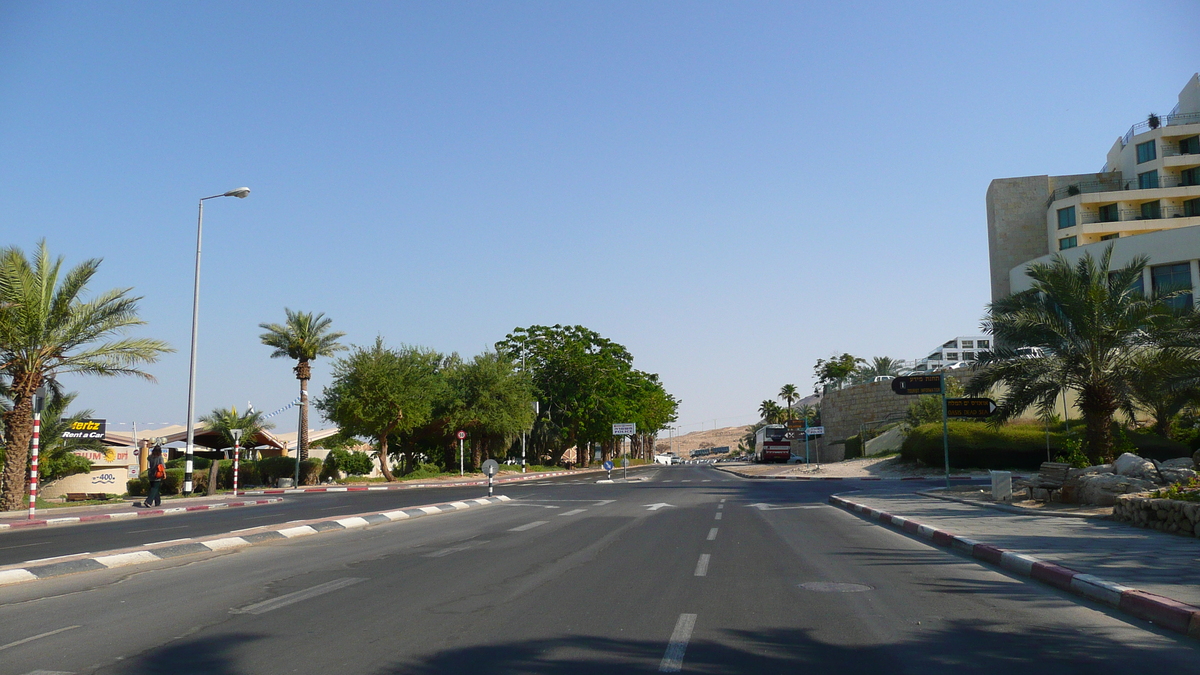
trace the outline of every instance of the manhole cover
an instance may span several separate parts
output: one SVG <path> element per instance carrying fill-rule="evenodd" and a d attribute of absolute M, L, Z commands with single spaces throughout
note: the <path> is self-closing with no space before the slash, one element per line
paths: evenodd
<path fill-rule="evenodd" d="M 822 592 L 839 593 L 862 592 L 872 590 L 871 586 L 860 584 L 836 582 L 806 582 L 798 585 L 807 591 Z"/>

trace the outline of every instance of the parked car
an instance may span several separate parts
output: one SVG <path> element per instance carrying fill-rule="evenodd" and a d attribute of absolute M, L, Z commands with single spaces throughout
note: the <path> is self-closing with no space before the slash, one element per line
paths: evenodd
<path fill-rule="evenodd" d="M 945 366 L 945 370 L 954 370 L 965 369 L 970 368 L 972 364 L 966 361 L 957 361 L 952 363 Z"/>
<path fill-rule="evenodd" d="M 872 378 L 872 383 L 880 382 L 884 382 L 889 381 L 895 379 L 895 377 L 890 375 L 880 375 Z"/>

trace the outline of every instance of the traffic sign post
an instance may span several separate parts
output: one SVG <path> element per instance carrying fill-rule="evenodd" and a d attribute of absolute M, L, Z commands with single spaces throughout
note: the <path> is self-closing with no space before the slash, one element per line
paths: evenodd
<path fill-rule="evenodd" d="M 498 463 L 493 459 L 488 459 L 483 463 L 481 468 L 487 477 L 488 481 L 488 497 L 493 497 L 493 477 L 498 471 Z"/>
<path fill-rule="evenodd" d="M 614 463 L 611 461 L 604 461 L 602 466 L 608 473 L 608 479 L 611 480 L 611 471 L 614 467 Z"/>
<path fill-rule="evenodd" d="M 627 436 L 632 437 L 636 432 L 636 423 L 614 423 L 612 426 L 614 436 Z M 628 463 L 627 458 L 623 465 L 623 478 L 627 478 L 627 467 Z M 621 451 L 622 455 L 627 454 L 623 439 Z"/>
<path fill-rule="evenodd" d="M 233 475 L 233 494 L 236 498 L 238 494 L 238 477 L 240 449 L 240 439 L 243 434 L 243 429 L 230 429 L 230 432 L 234 439 Z"/>
<path fill-rule="evenodd" d="M 459 430 L 456 435 L 459 441 L 460 457 L 460 476 L 465 476 L 464 459 L 464 449 L 463 444 L 466 437 L 466 432 L 462 430 Z"/>
<path fill-rule="evenodd" d="M 894 393 L 901 395 L 941 395 L 942 402 L 943 439 L 945 478 L 947 489 L 950 485 L 948 438 L 948 427 L 947 398 L 945 394 L 945 375 L 944 371 L 934 375 L 914 375 L 897 377 L 891 380 L 891 387 Z"/>

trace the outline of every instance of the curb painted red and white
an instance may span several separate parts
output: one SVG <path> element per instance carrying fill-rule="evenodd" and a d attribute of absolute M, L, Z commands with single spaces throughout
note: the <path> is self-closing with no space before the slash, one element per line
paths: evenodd
<path fill-rule="evenodd" d="M 1034 579 L 1059 589 L 1088 598 L 1181 634 L 1200 639 L 1200 608 L 1169 598 L 1112 582 L 1028 555 L 995 547 L 920 523 L 914 520 L 885 512 L 836 496 L 829 496 L 829 503 L 931 541 L 937 545 L 953 549 L 1016 574 Z"/>
<path fill-rule="evenodd" d="M 243 491 L 247 495 L 298 494 L 304 493 L 382 491 L 424 488 L 449 488 L 487 485 L 486 479 L 467 481 L 450 481 L 426 483 L 400 484 L 393 484 L 373 486 L 349 486 L 270 489 Z M 497 478 L 492 481 L 494 485 L 543 479 L 566 475 L 582 475 L 602 472 L 604 469 L 581 469 L 569 471 L 559 471 L 520 475 L 512 477 Z"/>
<path fill-rule="evenodd" d="M 281 498 L 269 498 L 234 502 L 223 502 L 166 508 L 154 508 L 137 511 L 127 511 L 76 516 L 68 516 L 35 520 L 17 521 L 9 523 L 0 523 L 0 530 L 55 526 L 112 520 L 118 520 L 145 517 L 176 515 L 189 512 L 238 507 L 261 505 L 282 502 Z"/>
<path fill-rule="evenodd" d="M 164 543 L 151 546 L 65 556 L 44 560 L 27 562 L 15 566 L 0 568 L 0 586 L 78 573 L 161 561 L 184 556 L 246 547 L 273 541 L 315 535 L 323 532 L 355 529 L 377 524 L 418 518 L 510 501 L 509 496 L 499 496 L 440 503 L 383 511 L 284 523 L 238 532 L 237 536 L 231 533 Z"/>
<path fill-rule="evenodd" d="M 714 465 L 713 468 L 747 479 L 766 480 L 832 481 L 944 481 L 946 476 L 915 476 L 893 477 L 859 477 L 825 476 L 773 475 L 756 475 L 742 473 L 728 467 L 720 467 Z M 980 480 L 988 478 L 987 476 L 963 475 L 951 475 L 949 480 Z"/>

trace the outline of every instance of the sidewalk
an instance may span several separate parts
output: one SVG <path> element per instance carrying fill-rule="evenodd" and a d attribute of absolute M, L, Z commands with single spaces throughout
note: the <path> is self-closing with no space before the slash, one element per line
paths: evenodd
<path fill-rule="evenodd" d="M 1200 571 L 1200 540 L 1163 533 L 1109 520 L 1011 512 L 917 495 L 882 495 L 851 492 L 829 498 L 831 503 L 916 535 L 1068 591 L 1083 595 L 1177 630 L 1200 637 Z M 1138 591 L 1162 596 L 1163 602 Z M 1142 605 L 1157 605 L 1148 611 Z"/>

